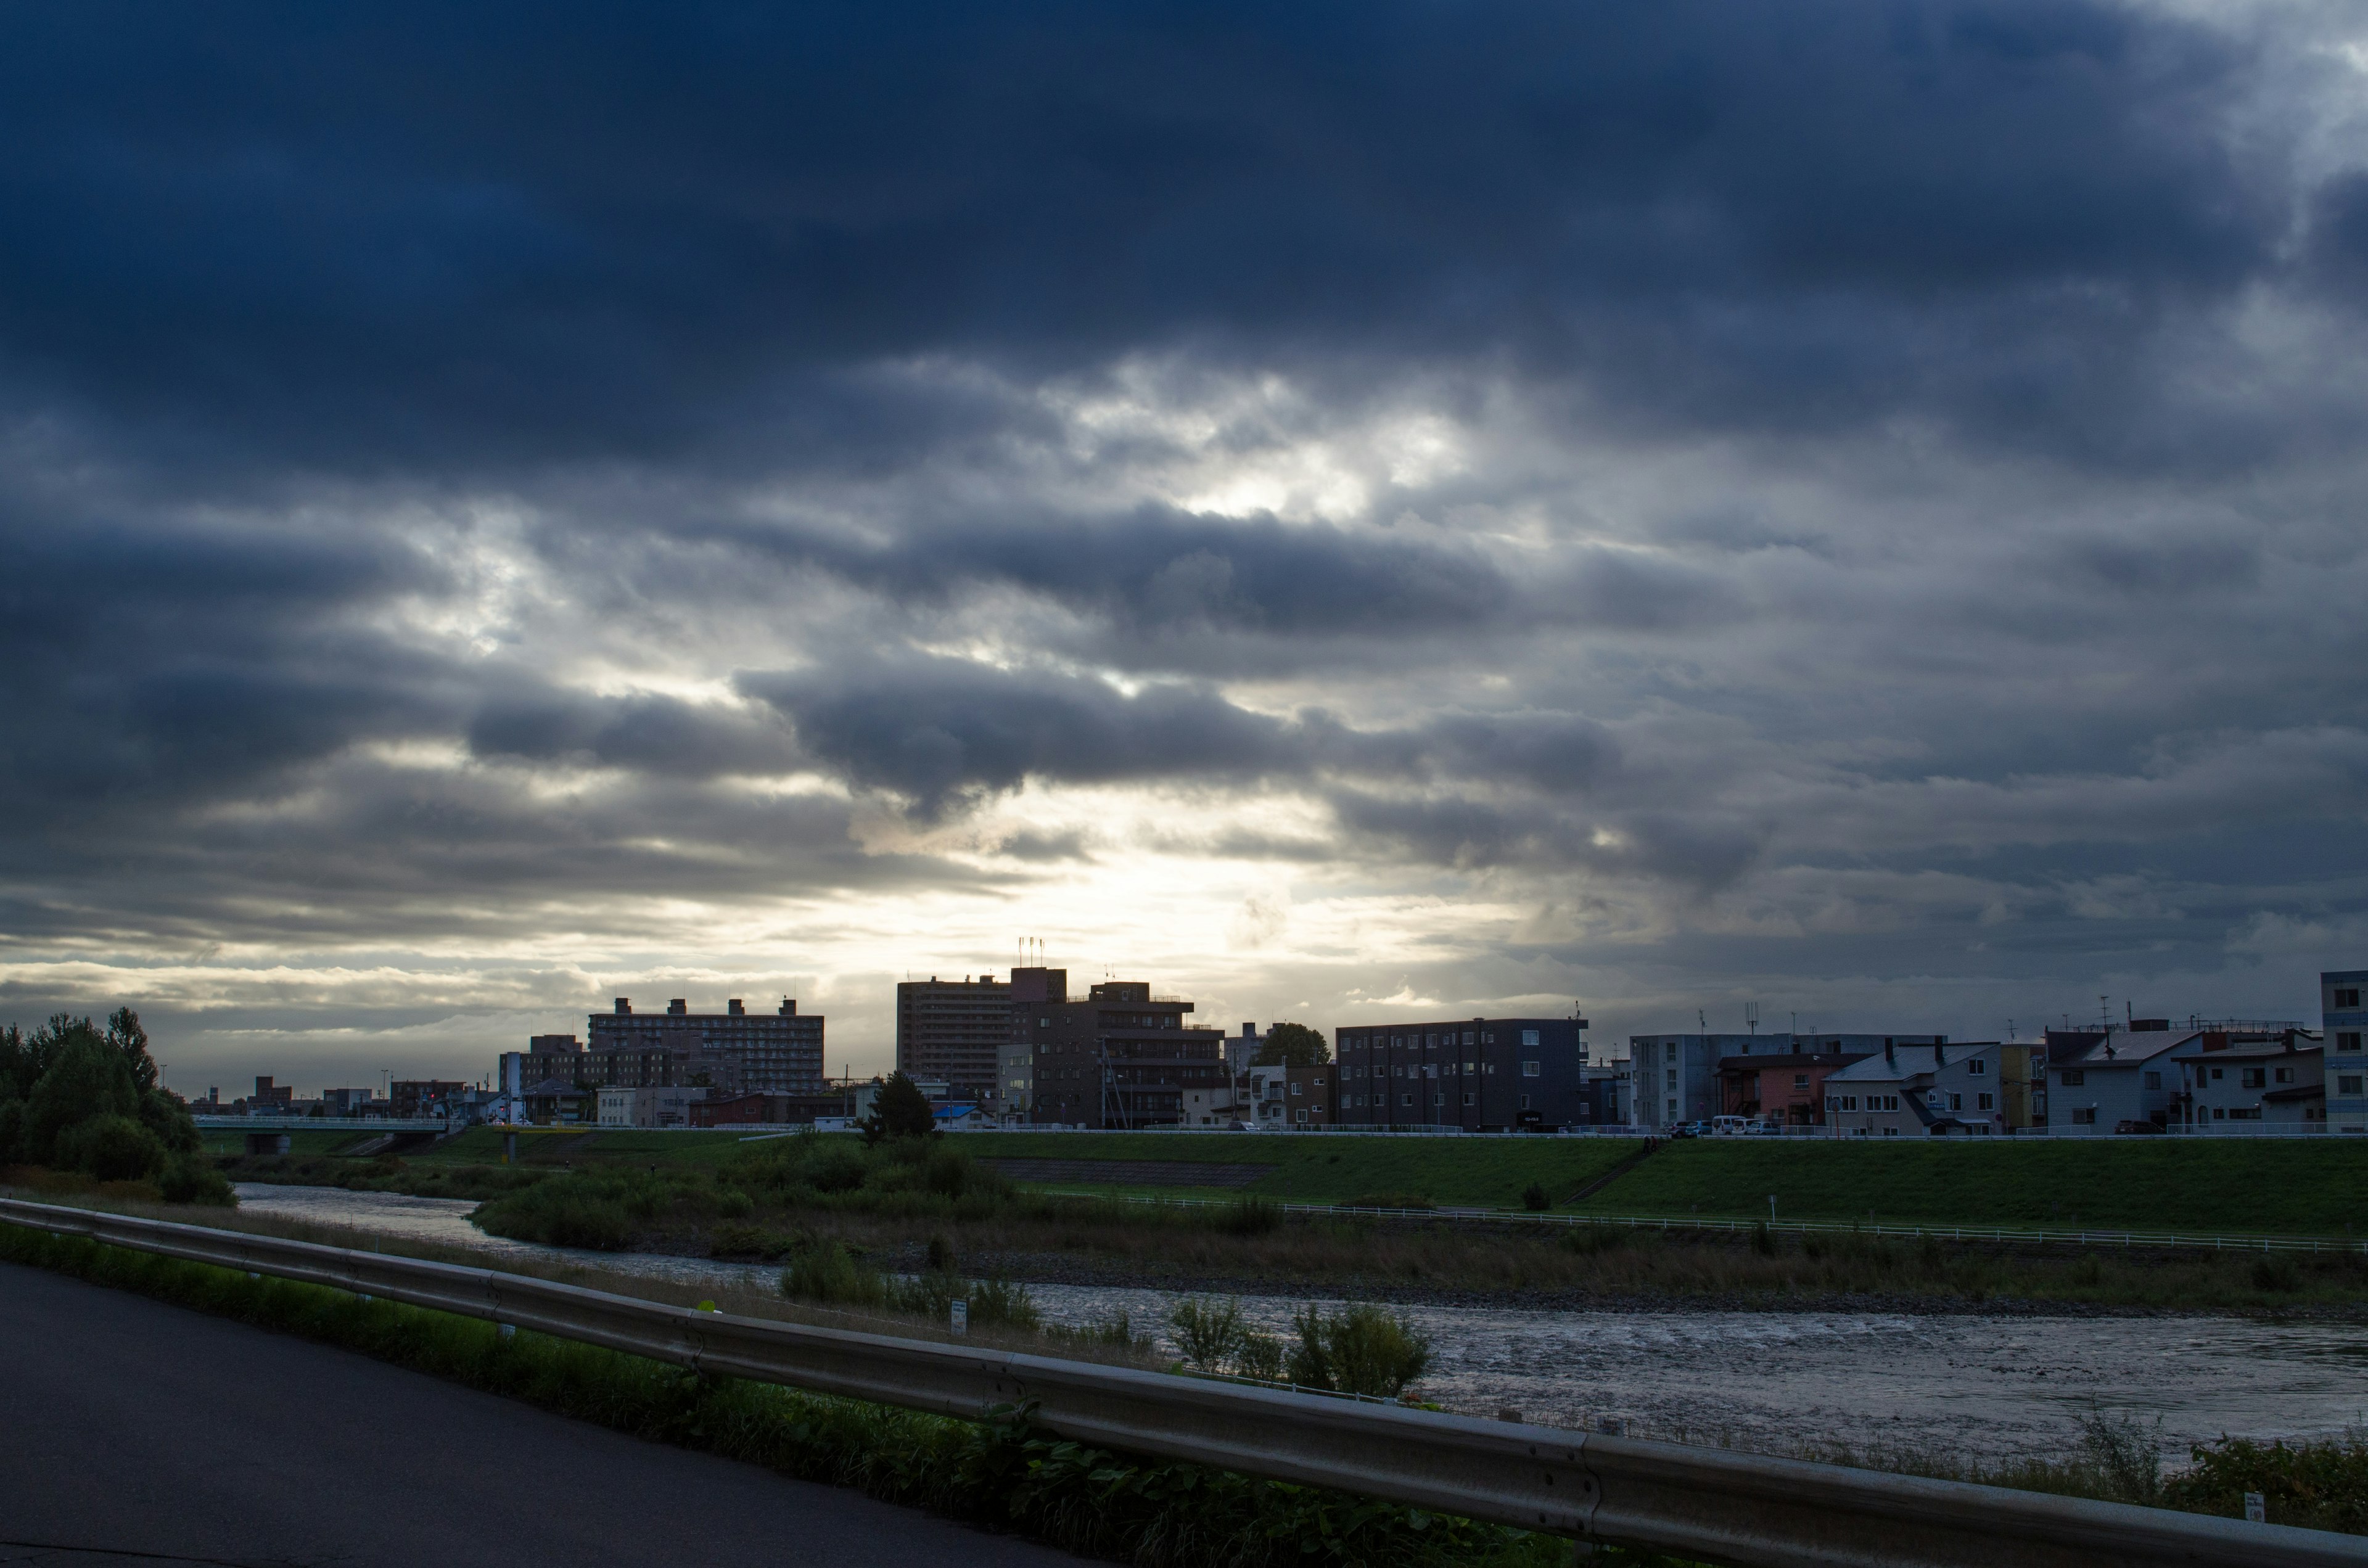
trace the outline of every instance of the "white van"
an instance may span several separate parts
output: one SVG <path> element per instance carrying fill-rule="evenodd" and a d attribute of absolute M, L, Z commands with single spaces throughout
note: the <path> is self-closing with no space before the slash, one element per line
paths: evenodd
<path fill-rule="evenodd" d="M 1744 1135 L 1750 1125 L 1747 1118 L 1734 1115 L 1720 1115 L 1712 1119 L 1711 1130 L 1713 1136 Z"/>

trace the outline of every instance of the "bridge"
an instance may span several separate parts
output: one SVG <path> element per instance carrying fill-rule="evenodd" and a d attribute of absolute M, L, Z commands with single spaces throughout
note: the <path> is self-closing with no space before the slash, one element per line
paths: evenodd
<path fill-rule="evenodd" d="M 200 1131 L 244 1132 L 246 1139 L 246 1152 L 253 1156 L 289 1153 L 292 1143 L 290 1136 L 293 1131 L 347 1132 L 370 1141 L 345 1153 L 364 1157 L 423 1146 L 461 1130 L 463 1124 L 439 1118 L 289 1117 L 198 1115 L 192 1118 Z"/>

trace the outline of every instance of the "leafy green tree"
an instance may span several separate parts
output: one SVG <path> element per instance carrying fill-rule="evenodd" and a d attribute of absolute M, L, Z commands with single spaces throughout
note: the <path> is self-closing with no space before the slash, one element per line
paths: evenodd
<path fill-rule="evenodd" d="M 58 1135 L 66 1129 L 93 1117 L 116 1116 L 138 1119 L 142 1100 L 132 1074 L 120 1053 L 85 1019 L 77 1021 L 60 1014 L 42 1033 L 50 1035 L 49 1064 L 28 1096 L 19 1137 L 18 1154 L 28 1163 L 46 1166 L 56 1163 Z"/>
<path fill-rule="evenodd" d="M 857 1124 L 868 1143 L 913 1137 L 932 1137 L 936 1133 L 934 1112 L 918 1085 L 900 1071 L 891 1074 L 874 1096 L 871 1113 Z"/>
<path fill-rule="evenodd" d="M 121 1115 L 100 1115 L 85 1119 L 62 1131 L 56 1138 L 56 1163 L 105 1181 L 141 1180 L 160 1173 L 167 1157 L 160 1140 L 138 1120 Z"/>
<path fill-rule="evenodd" d="M 0 1033 L 0 1155 L 32 1163 L 85 1168 L 80 1152 L 105 1150 L 104 1161 L 112 1170 L 131 1157 L 125 1150 L 153 1146 L 159 1153 L 143 1176 L 166 1157 L 195 1158 L 201 1142 L 184 1099 L 160 1085 L 146 1035 L 135 1012 L 118 1007 L 101 1028 L 89 1018 L 59 1014 L 28 1038 L 13 1027 Z M 125 1142 L 119 1133 L 76 1141 L 68 1155 L 60 1154 L 61 1135 L 93 1118 L 122 1117 L 144 1131 L 146 1142 Z"/>
<path fill-rule="evenodd" d="M 1274 1024 L 1263 1039 L 1252 1064 L 1257 1065 L 1314 1066 L 1326 1063 L 1332 1059 L 1323 1032 L 1304 1025 L 1287 1021 Z"/>

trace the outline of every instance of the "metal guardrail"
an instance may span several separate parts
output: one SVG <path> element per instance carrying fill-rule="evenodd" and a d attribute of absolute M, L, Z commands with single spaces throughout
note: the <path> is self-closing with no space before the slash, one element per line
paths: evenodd
<path fill-rule="evenodd" d="M 1159 1206 L 1229 1208 L 1247 1198 L 1281 1212 L 1353 1218 L 1393 1218 L 1570 1227 L 1608 1226 L 1672 1232 L 1691 1230 L 1752 1233 L 1763 1225 L 1775 1233 L 2160 1247 L 2260 1252 L 2368 1252 L 2368 1239 L 2301 1238 L 2261 1235 L 2203 1235 L 2104 1229 L 2021 1229 L 1977 1225 L 1912 1225 L 1862 1221 L 1768 1220 L 1725 1217 L 1538 1212 L 1468 1207 L 1398 1208 L 1290 1202 L 1246 1194 L 1235 1199 L 1173 1197 L 1039 1185 L 1037 1190 L 1052 1196 Z"/>
<path fill-rule="evenodd" d="M 358 1134 L 368 1132 L 449 1131 L 453 1125 L 445 1119 L 402 1119 L 370 1116 L 258 1116 L 251 1117 L 197 1114 L 191 1118 L 201 1131 L 338 1131 Z"/>
<path fill-rule="evenodd" d="M 284 1278 L 509 1324 L 693 1369 L 970 1420 L 996 1406 L 1030 1403 L 1042 1427 L 1072 1440 L 1395 1501 L 1476 1519 L 1749 1568 L 1969 1568 L 2009 1562 L 2037 1568 L 2330 1568 L 2368 1564 L 2368 1539 L 1645 1440 L 1582 1433 L 1029 1355 L 706 1312 L 503 1272 L 58 1206 L 0 1199 L 0 1221 L 162 1256 Z"/>

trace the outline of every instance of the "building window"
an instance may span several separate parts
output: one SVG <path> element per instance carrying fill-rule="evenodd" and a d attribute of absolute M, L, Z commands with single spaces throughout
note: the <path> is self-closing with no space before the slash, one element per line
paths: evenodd
<path fill-rule="evenodd" d="M 1952 1092 L 1949 1096 L 1949 1109 L 1952 1111 L 1958 1111 L 1963 1109 L 1963 1094 Z"/>
<path fill-rule="evenodd" d="M 1303 1094 L 1303 1085 L 1298 1083 L 1292 1083 L 1289 1086 L 1289 1092 L 1292 1096 L 1298 1097 Z"/>
<path fill-rule="evenodd" d="M 2097 1119 L 2096 1108 L 2082 1108 L 2074 1109 L 2071 1113 L 2071 1121 L 2077 1125 L 2095 1125 Z"/>
<path fill-rule="evenodd" d="M 2342 1075 L 2338 1078 L 2338 1093 L 2347 1096 L 2359 1096 L 2362 1092 L 2362 1078 L 2359 1075 Z"/>
<path fill-rule="evenodd" d="M 1533 1029 L 1526 1029 L 1521 1032 L 1521 1045 L 1526 1048 L 1535 1049 L 1540 1043 L 1540 1031 Z"/>
<path fill-rule="evenodd" d="M 1416 1104 L 1416 1096 L 1411 1093 L 1402 1094 L 1402 1105 L 1410 1108 Z"/>
<path fill-rule="evenodd" d="M 2260 1088 L 2265 1086 L 2265 1071 L 2260 1067 L 2241 1070 L 2240 1086 L 2247 1088 Z"/>
<path fill-rule="evenodd" d="M 2213 1067 L 2210 1071 L 2209 1074 L 2211 1081 L 2217 1082 L 2222 1080 L 2224 1075 L 2224 1070 L 2218 1067 Z"/>
<path fill-rule="evenodd" d="M 1673 1120 L 1678 1113 L 1678 1102 L 1674 1097 L 1667 1100 L 1667 1116 Z"/>
<path fill-rule="evenodd" d="M 1992 1093 L 1983 1092 L 1976 1096 L 1976 1109 L 1987 1111 L 1995 1109 L 1995 1097 Z"/>
<path fill-rule="evenodd" d="M 1523 1095 L 1519 1097 L 1519 1109 L 1525 1112 L 1531 1109 L 1531 1100 L 1529 1096 Z"/>
<path fill-rule="evenodd" d="M 1982 1075 L 1987 1074 L 1987 1065 L 1985 1058 L 1975 1057 L 1968 1060 L 1966 1069 L 1970 1074 Z"/>
<path fill-rule="evenodd" d="M 2085 1071 L 2081 1069 L 2064 1069 L 2060 1074 L 2060 1083 L 2065 1086 L 2079 1086 L 2085 1084 Z"/>
<path fill-rule="evenodd" d="M 2336 1047 L 2339 1051 L 2359 1051 L 2362 1048 L 2362 1033 L 2355 1031 L 2345 1031 L 2336 1034 Z"/>
<path fill-rule="evenodd" d="M 1526 1078 L 1534 1078 L 1542 1076 L 1542 1062 L 1534 1060 L 1524 1060 L 1521 1065 L 1521 1075 Z"/>
<path fill-rule="evenodd" d="M 2339 1008 L 2351 1009 L 2360 1007 L 2360 991 L 2355 988 L 2339 988 L 2334 991 L 2335 1006 Z"/>
<path fill-rule="evenodd" d="M 1670 1067 L 1667 1072 L 1667 1088 L 1673 1090 L 1678 1086 L 1678 1070 Z"/>
<path fill-rule="evenodd" d="M 1443 1107 L 1446 1102 L 1446 1097 L 1443 1092 L 1435 1092 L 1433 1101 L 1434 1107 Z"/>
<path fill-rule="evenodd" d="M 1857 1096 L 1844 1096 L 1839 1098 L 1839 1108 L 1848 1111 L 1856 1111 L 1859 1108 Z"/>
<path fill-rule="evenodd" d="M 2162 1086 L 2160 1072 L 2157 1071 L 2146 1071 L 2143 1076 L 2144 1087 L 2147 1089 L 2158 1089 Z"/>
<path fill-rule="evenodd" d="M 1476 1101 L 1476 1095 L 1467 1091 L 1463 1096 L 1463 1105 L 1466 1108 L 1471 1108 L 1474 1106 Z"/>
<path fill-rule="evenodd" d="M 1476 1044 L 1476 1037 L 1474 1031 L 1466 1030 L 1462 1033 L 1462 1044 L 1467 1047 Z"/>
<path fill-rule="evenodd" d="M 2286 1067 L 2280 1067 L 2274 1070 L 2274 1081 L 2280 1084 L 2290 1084 L 2294 1081 L 2293 1074 L 2293 1069 Z"/>
<path fill-rule="evenodd" d="M 1810 1080 L 1807 1074 L 1795 1074 L 1793 1083 L 1793 1088 L 1796 1091 L 1806 1091 L 1810 1086 Z"/>

